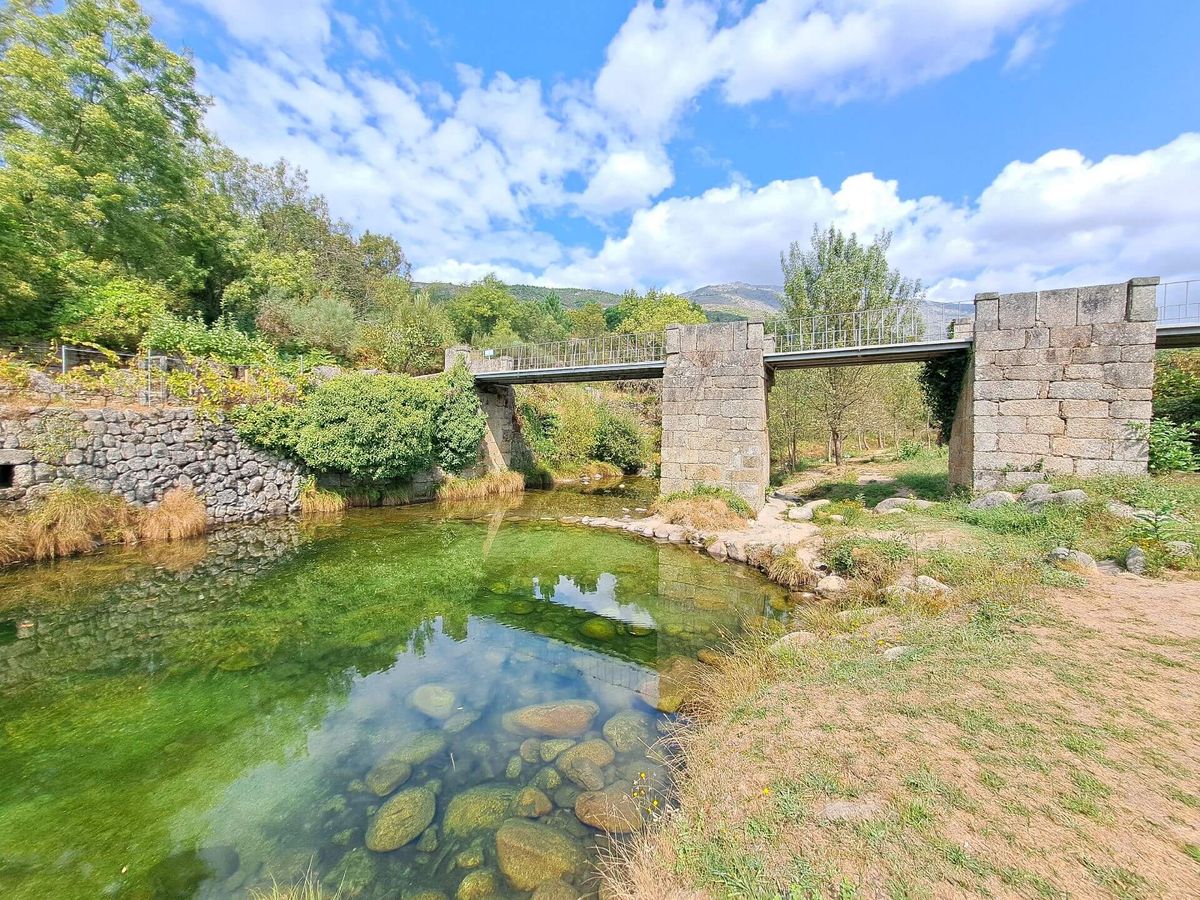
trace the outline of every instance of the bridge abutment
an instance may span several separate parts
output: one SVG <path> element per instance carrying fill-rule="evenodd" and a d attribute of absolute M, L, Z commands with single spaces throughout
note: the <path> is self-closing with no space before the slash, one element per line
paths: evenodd
<path fill-rule="evenodd" d="M 526 447 L 520 436 L 520 431 L 517 419 L 515 390 L 510 385 L 476 383 L 476 391 L 487 422 L 481 451 L 480 462 L 483 471 L 490 473 L 526 465 L 528 461 Z M 445 351 L 444 371 L 449 371 L 460 359 L 471 370 L 473 349 L 468 346 L 453 346 Z"/>
<path fill-rule="evenodd" d="M 1144 426 L 1150 423 L 1156 335 L 1156 278 L 1138 278 L 1124 283 L 1037 292 L 976 295 L 975 302 L 974 345 L 961 390 L 950 446 L 950 484 L 978 491 L 1019 486 L 1042 477 L 1040 473 L 1087 476 L 1141 474 L 1147 471 L 1148 447 Z"/>
<path fill-rule="evenodd" d="M 756 512 L 764 505 L 770 469 L 767 415 L 768 378 L 764 364 L 764 335 L 762 323 L 739 322 L 703 325 L 673 325 L 666 328 L 662 397 L 661 491 L 665 494 L 689 490 L 702 484 L 724 487 L 741 496 Z"/>

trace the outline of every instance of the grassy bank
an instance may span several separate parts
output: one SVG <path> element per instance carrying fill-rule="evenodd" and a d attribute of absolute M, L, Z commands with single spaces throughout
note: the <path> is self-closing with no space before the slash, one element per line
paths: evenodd
<path fill-rule="evenodd" d="M 1160 537 L 1105 510 L 1112 498 L 1170 515 L 1174 531 L 1189 536 L 1200 507 L 1200 479 L 1117 479 L 1085 484 L 1091 498 L 1077 507 L 973 509 L 953 499 L 921 511 L 883 516 L 866 511 L 901 485 L 932 500 L 949 497 L 938 461 L 919 460 L 843 473 L 806 485 L 805 494 L 834 501 L 819 513 L 827 561 L 850 582 L 839 600 L 801 603 L 791 610 L 793 626 L 813 633 L 793 649 L 770 649 L 777 634 L 755 636 L 700 677 L 691 723 L 677 734 L 684 762 L 678 808 L 640 838 L 612 880 L 614 896 L 645 898 L 671 896 L 759 897 L 1092 896 L 1140 897 L 1194 894 L 1200 889 L 1200 586 L 1187 578 L 1195 558 L 1160 560 L 1159 580 L 1077 574 L 1045 563 L 1046 549 L 1065 544 L 1104 558 L 1126 550 L 1134 539 L 1150 553 Z M 947 592 L 899 594 L 886 590 L 903 573 L 931 575 Z"/>

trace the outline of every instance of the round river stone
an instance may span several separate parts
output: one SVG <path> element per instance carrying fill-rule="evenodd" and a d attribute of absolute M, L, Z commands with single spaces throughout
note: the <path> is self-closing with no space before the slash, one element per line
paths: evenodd
<path fill-rule="evenodd" d="M 402 791 L 385 802 L 371 821 L 366 834 L 365 842 L 368 849 L 379 852 L 393 851 L 417 838 L 431 823 L 435 815 L 436 801 L 435 795 L 425 787 L 414 787 Z"/>
<path fill-rule="evenodd" d="M 505 713 L 501 721 L 506 730 L 516 733 L 529 733 L 550 737 L 575 737 L 586 731 L 599 711 L 597 704 L 587 700 L 565 700 L 527 706 Z"/>
<path fill-rule="evenodd" d="M 513 887 L 523 891 L 532 891 L 543 882 L 557 878 L 572 878 L 583 870 L 585 860 L 579 845 L 565 832 L 552 826 L 515 818 L 506 820 L 495 835 L 499 868 Z"/>

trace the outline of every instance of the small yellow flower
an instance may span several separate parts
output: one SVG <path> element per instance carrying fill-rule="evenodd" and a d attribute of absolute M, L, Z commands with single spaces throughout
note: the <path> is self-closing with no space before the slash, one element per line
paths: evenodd
<path fill-rule="evenodd" d="M 768 795 L 771 793 L 771 789 L 769 787 L 765 787 L 762 792 L 764 795 Z"/>
<path fill-rule="evenodd" d="M 639 778 L 643 780 L 646 779 L 647 775 L 644 771 L 639 774 Z"/>

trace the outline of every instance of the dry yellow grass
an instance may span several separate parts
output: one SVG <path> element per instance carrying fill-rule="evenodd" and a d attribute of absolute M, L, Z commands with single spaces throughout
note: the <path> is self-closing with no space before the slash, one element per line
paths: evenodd
<path fill-rule="evenodd" d="M 437 492 L 437 499 L 456 501 L 479 499 L 486 497 L 519 494 L 525 490 L 525 478 L 520 472 L 508 470 L 490 473 L 475 479 L 464 479 L 450 478 L 439 486 Z"/>
<path fill-rule="evenodd" d="M 702 531 L 719 531 L 738 528 L 744 524 L 744 518 L 734 513 L 724 501 L 715 497 L 689 497 L 667 500 L 660 499 L 652 506 L 652 512 L 672 524 L 681 524 Z"/>
<path fill-rule="evenodd" d="M 175 541 L 202 535 L 207 529 L 207 516 L 205 504 L 191 488 L 174 488 L 167 491 L 157 506 L 146 510 L 141 514 L 138 533 L 142 540 L 152 542 Z"/>
<path fill-rule="evenodd" d="M 343 495 L 336 492 L 322 489 L 317 486 L 315 479 L 310 478 L 302 488 L 299 498 L 302 514 L 306 516 L 336 514 L 345 510 L 349 504 L 349 500 Z"/>
<path fill-rule="evenodd" d="M 51 559 L 90 551 L 104 543 L 134 543 L 137 539 L 137 513 L 123 498 L 77 483 L 70 483 L 53 488 L 25 517 L 26 537 L 29 558 L 36 560 Z"/>

